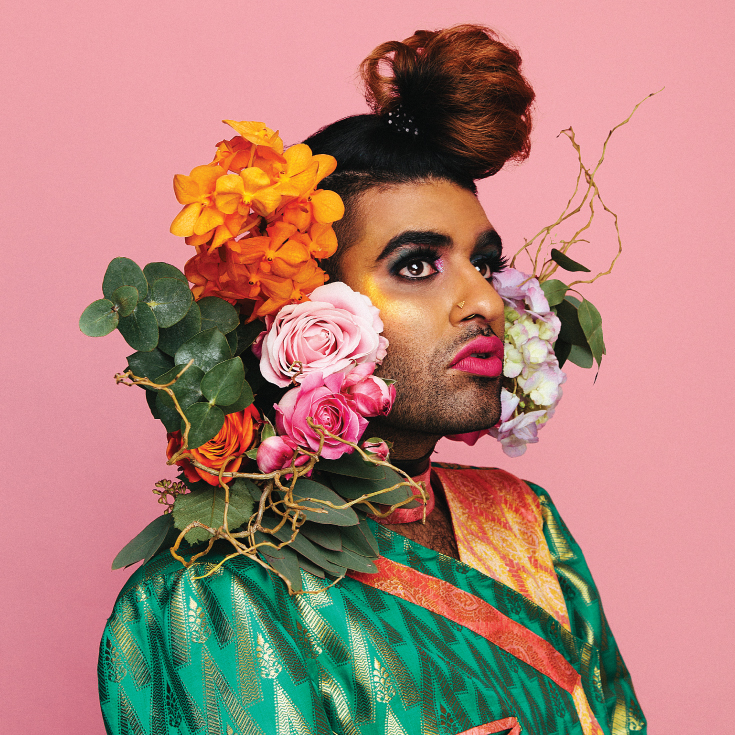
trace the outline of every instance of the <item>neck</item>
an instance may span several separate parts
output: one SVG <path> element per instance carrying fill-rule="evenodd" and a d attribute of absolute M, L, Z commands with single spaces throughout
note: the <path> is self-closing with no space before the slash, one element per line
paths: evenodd
<path fill-rule="evenodd" d="M 417 431 L 403 429 L 398 427 L 392 426 L 378 419 L 372 420 L 369 425 L 363 437 L 376 436 L 392 444 L 390 459 L 391 463 L 398 466 L 412 476 L 414 473 L 403 467 L 404 463 L 408 464 L 425 461 L 428 467 L 428 459 L 434 451 L 438 441 L 442 438 L 443 434 L 429 434 Z"/>

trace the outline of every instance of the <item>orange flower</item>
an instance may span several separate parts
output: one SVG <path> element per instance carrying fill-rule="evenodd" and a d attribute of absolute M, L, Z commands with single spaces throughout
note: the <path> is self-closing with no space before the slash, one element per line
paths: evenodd
<path fill-rule="evenodd" d="M 251 208 L 259 214 L 264 216 L 273 212 L 281 202 L 281 196 L 267 174 L 259 168 L 253 167 L 241 170 L 239 174 L 227 174 L 217 180 L 215 200 L 217 208 L 226 214 L 231 214 L 237 212 L 241 215 L 247 216 Z"/>
<path fill-rule="evenodd" d="M 260 419 L 257 409 L 252 404 L 241 412 L 232 413 L 225 416 L 225 422 L 221 430 L 212 440 L 197 448 L 188 450 L 196 461 L 218 472 L 226 464 L 224 472 L 235 472 L 240 468 L 244 454 L 250 447 L 253 442 L 255 425 Z M 175 463 L 182 468 L 187 478 L 192 482 L 203 480 L 213 486 L 219 485 L 219 477 L 196 467 L 187 459 L 181 459 Z M 182 443 L 181 431 L 167 434 L 168 441 L 167 456 L 170 460 L 181 447 Z M 224 483 L 229 483 L 232 478 L 223 478 Z M 237 457 L 226 462 L 233 454 Z"/>
<path fill-rule="evenodd" d="M 224 223 L 224 214 L 216 208 L 214 201 L 215 188 L 217 179 L 225 175 L 225 170 L 219 166 L 210 164 L 196 167 L 191 171 L 189 176 L 179 175 L 174 176 L 174 189 L 177 200 L 185 206 L 172 222 L 170 230 L 174 235 L 181 236 L 202 235 Z"/>
<path fill-rule="evenodd" d="M 284 278 L 291 278 L 298 272 L 301 266 L 310 259 L 308 246 L 294 237 L 298 233 L 294 226 L 281 221 L 277 221 L 267 228 L 267 236 L 245 238 L 235 241 L 228 246 L 236 262 L 250 266 L 251 272 L 257 264 L 257 268 L 265 274 L 271 274 Z"/>

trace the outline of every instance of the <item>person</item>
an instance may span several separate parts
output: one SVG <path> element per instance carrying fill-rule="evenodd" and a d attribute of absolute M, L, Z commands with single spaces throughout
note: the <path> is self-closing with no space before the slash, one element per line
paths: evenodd
<path fill-rule="evenodd" d="M 391 462 L 427 484 L 427 508 L 403 508 L 370 523 L 380 549 L 376 573 L 352 573 L 335 585 L 304 571 L 304 594 L 290 595 L 279 578 L 242 555 L 216 567 L 221 558 L 212 553 L 186 570 L 165 551 L 136 571 L 122 590 L 102 637 L 99 668 L 100 698 L 107 733 L 364 734 L 607 733 L 645 732 L 646 724 L 585 560 L 545 490 L 503 470 L 430 463 L 440 437 L 487 430 L 499 421 L 504 305 L 492 282 L 504 266 L 501 240 L 476 197 L 475 181 L 497 173 L 508 161 L 524 159 L 529 154 L 533 91 L 521 72 L 521 57 L 486 27 L 459 26 L 381 45 L 362 63 L 371 113 L 349 117 L 326 127 L 305 141 L 314 152 L 334 155 L 339 166 L 321 185 L 341 194 L 346 216 L 335 225 L 340 249 L 322 265 L 335 279 L 368 296 L 379 309 L 390 348 L 376 374 L 396 380 L 397 398 L 390 414 L 373 418 L 364 436 L 378 435 L 392 443 Z"/>

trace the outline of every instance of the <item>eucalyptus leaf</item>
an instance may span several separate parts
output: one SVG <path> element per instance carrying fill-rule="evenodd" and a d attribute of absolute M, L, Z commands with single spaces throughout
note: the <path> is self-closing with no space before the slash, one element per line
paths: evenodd
<path fill-rule="evenodd" d="M 561 322 L 561 327 L 559 338 L 564 341 L 576 345 L 587 346 L 587 338 L 579 322 L 578 309 L 571 297 L 567 296 L 555 307 L 556 313 Z"/>
<path fill-rule="evenodd" d="M 261 489 L 250 480 L 246 478 L 235 478 L 230 485 L 230 489 L 234 489 L 238 492 L 245 492 L 249 493 L 253 500 L 257 503 L 260 499 L 262 493 Z"/>
<path fill-rule="evenodd" d="M 285 547 L 280 550 L 282 553 L 282 558 L 278 558 L 269 556 L 267 547 L 260 550 L 267 561 L 275 570 L 288 579 L 292 590 L 297 591 L 301 591 L 303 587 L 298 556 L 292 549 Z"/>
<path fill-rule="evenodd" d="M 86 336 L 97 337 L 105 336 L 113 331 L 118 326 L 119 320 L 119 316 L 118 312 L 114 310 L 114 303 L 110 300 L 104 299 L 100 299 L 89 305 L 83 312 L 79 320 L 79 328 Z"/>
<path fill-rule="evenodd" d="M 185 364 L 193 359 L 195 365 L 206 373 L 219 363 L 232 358 L 231 352 L 223 333 L 214 327 L 196 335 L 185 342 L 176 352 L 174 359 L 175 364 Z"/>
<path fill-rule="evenodd" d="M 112 300 L 120 317 L 125 317 L 130 315 L 134 311 L 139 299 L 139 294 L 137 289 L 133 286 L 124 285 L 116 289 L 112 295 Z"/>
<path fill-rule="evenodd" d="M 245 381 L 245 372 L 242 360 L 237 356 L 216 365 L 204 375 L 201 381 L 201 390 L 205 398 L 212 404 L 220 406 L 227 406 L 235 402 L 241 395 Z"/>
<path fill-rule="evenodd" d="M 238 338 L 236 330 L 233 330 L 225 335 L 232 354 L 235 356 L 239 354 L 238 349 Z"/>
<path fill-rule="evenodd" d="M 261 544 L 258 550 L 261 553 L 273 558 L 284 558 L 285 556 L 283 548 L 279 549 L 275 548 L 274 546 L 279 544 L 279 540 L 269 534 L 265 534 L 259 531 L 255 531 L 254 536 L 254 540 L 256 544 Z"/>
<path fill-rule="evenodd" d="M 161 416 L 156 407 L 157 393 L 159 392 L 152 390 L 146 390 L 145 395 L 148 406 L 154 418 L 158 420 L 162 420 Z M 178 430 L 179 426 L 175 429 L 169 429 L 166 427 L 168 431 Z"/>
<path fill-rule="evenodd" d="M 166 404 L 159 400 L 160 392 L 156 391 L 154 404 L 157 416 L 156 416 L 163 424 L 167 432 L 183 431 L 183 423 L 180 415 L 173 405 L 173 403 Z"/>
<path fill-rule="evenodd" d="M 221 406 L 222 410 L 225 415 L 232 413 L 241 411 L 245 408 L 253 403 L 254 397 L 253 392 L 248 382 L 244 381 L 240 396 L 238 398 L 235 402 L 226 406 Z"/>
<path fill-rule="evenodd" d="M 112 570 L 123 568 L 142 560 L 147 561 L 159 550 L 173 524 L 173 518 L 171 514 L 165 514 L 158 517 L 147 526 L 118 553 L 112 563 Z"/>
<path fill-rule="evenodd" d="M 126 285 L 135 287 L 141 296 L 145 296 L 148 291 L 148 284 L 143 272 L 135 262 L 125 257 L 119 257 L 112 260 L 109 265 L 104 276 L 102 285 L 103 295 L 108 299 L 112 301 L 114 292 L 120 287 Z"/>
<path fill-rule="evenodd" d="M 329 550 L 338 551 L 342 551 L 342 542 L 340 529 L 335 526 L 316 523 L 308 521 L 303 524 L 300 530 L 310 541 Z"/>
<path fill-rule="evenodd" d="M 568 360 L 582 368 L 591 368 L 593 365 L 593 356 L 591 351 L 588 346 L 572 345 L 569 353 Z"/>
<path fill-rule="evenodd" d="M 153 312 L 148 305 L 143 302 L 139 302 L 130 316 L 120 318 L 118 329 L 128 344 L 134 349 L 144 352 L 152 351 L 158 344 L 158 325 Z"/>
<path fill-rule="evenodd" d="M 318 466 L 319 470 L 329 472 L 335 474 L 367 479 L 381 480 L 385 478 L 384 468 L 366 461 L 356 452 L 351 453 L 346 453 L 337 459 L 333 460 L 321 459 Z"/>
<path fill-rule="evenodd" d="M 560 369 L 562 367 L 568 358 L 572 347 L 571 343 L 565 341 L 558 337 L 554 345 L 555 355 L 558 361 Z"/>
<path fill-rule="evenodd" d="M 374 562 L 364 556 L 355 553 L 346 549 L 342 549 L 344 550 L 330 560 L 334 563 L 339 563 L 344 565 L 348 569 L 363 573 L 376 573 L 378 569 Z"/>
<path fill-rule="evenodd" d="M 169 328 L 159 329 L 159 339 L 158 348 L 169 355 L 174 356 L 176 352 L 182 344 L 193 337 L 201 331 L 201 315 L 197 302 L 192 302 L 185 316 L 180 320 Z"/>
<path fill-rule="evenodd" d="M 328 573 L 335 576 L 341 576 L 345 574 L 346 568 L 342 565 L 335 564 L 325 555 L 329 552 L 314 544 L 298 532 L 295 538 L 290 544 L 290 547 L 301 554 L 307 559 L 318 566 L 323 569 Z M 282 528 L 272 534 L 276 538 L 283 542 L 288 542 L 294 533 L 288 525 L 284 525 Z M 267 517 L 267 524 L 271 524 L 275 529 L 276 523 L 275 518 Z"/>
<path fill-rule="evenodd" d="M 227 334 L 238 327 L 239 323 L 239 316 L 237 310 L 228 302 L 218 297 L 210 296 L 202 299 L 198 301 L 202 317 L 202 329 L 218 328 L 223 334 Z"/>
<path fill-rule="evenodd" d="M 155 314 L 158 325 L 162 328 L 169 328 L 184 318 L 192 303 L 192 295 L 187 285 L 174 278 L 162 278 L 155 281 L 151 287 L 150 299 L 147 303 Z"/>
<path fill-rule="evenodd" d="M 250 347 L 261 332 L 266 328 L 262 321 L 256 320 L 239 324 L 236 330 L 238 339 L 237 354 L 241 354 L 246 349 Z"/>
<path fill-rule="evenodd" d="M 163 278 L 173 278 L 182 282 L 188 286 L 188 281 L 185 275 L 179 269 L 172 265 L 164 262 L 153 262 L 146 265 L 143 269 L 144 275 L 149 284 L 153 284 L 157 280 Z"/>
<path fill-rule="evenodd" d="M 406 480 L 389 468 L 380 468 L 383 473 L 383 478 L 379 480 L 373 480 L 335 475 L 329 478 L 335 491 L 341 496 L 350 500 L 389 488 Z M 392 505 L 414 496 L 409 486 L 402 486 L 369 499 L 369 502 L 385 505 Z"/>
<path fill-rule="evenodd" d="M 379 549 L 377 541 L 369 526 L 367 520 L 363 518 L 357 526 L 347 527 L 340 529 L 343 548 L 372 559 L 379 556 Z"/>
<path fill-rule="evenodd" d="M 169 387 L 173 392 L 181 408 L 185 409 L 200 400 L 202 393 L 200 385 L 204 373 L 192 364 L 178 377 L 184 366 L 177 366 L 157 378 L 155 382 L 159 384 L 165 384 L 175 379 L 177 381 Z M 172 398 L 163 390 L 159 389 L 156 402 L 157 410 L 161 413 L 163 408 L 176 411 Z"/>
<path fill-rule="evenodd" d="M 193 449 L 198 447 L 214 438 L 223 426 L 225 417 L 221 409 L 208 403 L 199 402 L 193 404 L 184 410 L 184 413 L 191 424 L 188 436 L 188 448 Z"/>
<path fill-rule="evenodd" d="M 325 571 L 321 568 L 309 561 L 304 557 L 300 553 L 298 556 L 299 561 L 299 565 L 301 569 L 319 578 L 323 579 L 325 576 Z"/>
<path fill-rule="evenodd" d="M 590 269 L 573 260 L 554 247 L 550 252 L 552 260 L 558 264 L 562 268 L 567 271 L 576 272 L 580 271 L 585 272 L 590 272 Z"/>
<path fill-rule="evenodd" d="M 222 487 L 208 485 L 177 497 L 173 509 L 174 526 L 181 531 L 194 521 L 198 521 L 208 526 L 216 529 L 222 526 L 224 522 L 225 492 Z M 253 501 L 248 492 L 241 492 L 238 488 L 231 487 L 229 492 L 230 500 L 228 511 L 228 529 L 234 529 L 245 523 L 253 513 Z M 190 530 L 184 538 L 191 543 L 198 543 L 206 540 L 211 536 L 206 530 L 197 527 Z"/>
<path fill-rule="evenodd" d="M 299 478 L 296 482 L 293 491 L 294 502 L 303 507 L 307 519 L 316 523 L 343 526 L 358 525 L 359 519 L 352 508 L 332 508 L 317 501 L 326 501 L 336 505 L 345 505 L 345 500 L 338 495 L 334 491 L 319 483 L 305 478 Z"/>
<path fill-rule="evenodd" d="M 601 315 L 595 306 L 587 300 L 583 300 L 579 307 L 578 311 L 579 321 L 587 339 L 588 344 L 594 358 L 599 365 L 603 355 L 606 351 L 603 339 Z"/>
<path fill-rule="evenodd" d="M 127 357 L 128 367 L 136 377 L 145 377 L 155 382 L 156 378 L 165 373 L 174 367 L 173 360 L 157 348 L 147 352 L 135 352 Z"/>
<path fill-rule="evenodd" d="M 548 301 L 549 307 L 553 307 L 561 302 L 569 288 L 570 287 L 559 280 L 555 279 L 550 279 L 541 284 L 541 287 Z"/>

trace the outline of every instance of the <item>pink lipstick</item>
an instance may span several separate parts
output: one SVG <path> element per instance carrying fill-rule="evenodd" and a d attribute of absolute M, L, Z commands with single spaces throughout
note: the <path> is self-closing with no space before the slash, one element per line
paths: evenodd
<path fill-rule="evenodd" d="M 497 377 L 502 374 L 504 349 L 502 341 L 496 336 L 476 338 L 459 350 L 449 368 L 486 377 Z"/>

